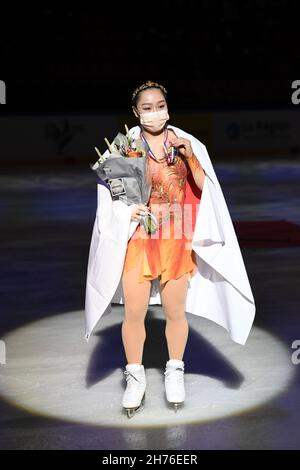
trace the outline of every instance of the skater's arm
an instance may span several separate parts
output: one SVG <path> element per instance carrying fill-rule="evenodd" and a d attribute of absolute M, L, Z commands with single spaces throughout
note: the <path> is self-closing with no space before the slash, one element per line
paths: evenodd
<path fill-rule="evenodd" d="M 191 142 L 189 139 L 183 138 L 171 137 L 170 140 L 171 145 L 175 147 L 188 163 L 188 165 L 191 171 L 196 185 L 202 191 L 204 184 L 205 176 L 206 174 L 202 166 L 195 155 L 192 148 Z"/>
<path fill-rule="evenodd" d="M 188 157 L 186 157 L 186 161 L 187 161 L 195 182 L 198 188 L 202 191 L 206 174 L 198 159 L 197 158 L 193 152 L 192 155 Z"/>

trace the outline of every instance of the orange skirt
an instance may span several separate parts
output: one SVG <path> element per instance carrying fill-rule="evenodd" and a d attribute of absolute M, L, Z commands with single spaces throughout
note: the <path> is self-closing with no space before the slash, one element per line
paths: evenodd
<path fill-rule="evenodd" d="M 126 255 L 124 263 L 123 272 L 133 269 L 140 261 L 142 256 L 142 262 L 140 263 L 139 282 L 159 278 L 161 285 L 171 279 L 176 279 L 186 273 L 189 273 L 188 280 L 198 269 L 195 254 L 191 247 L 191 241 L 182 234 L 182 238 L 174 238 L 174 221 L 172 218 L 169 225 L 170 231 L 167 235 L 160 224 L 155 236 L 147 233 L 142 225 L 138 225 L 134 235 L 128 242 Z"/>

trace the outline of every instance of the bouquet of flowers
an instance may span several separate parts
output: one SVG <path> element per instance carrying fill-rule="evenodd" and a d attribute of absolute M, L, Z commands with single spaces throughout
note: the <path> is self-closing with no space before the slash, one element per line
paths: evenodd
<path fill-rule="evenodd" d="M 125 124 L 126 135 L 119 132 L 111 145 L 107 138 L 104 139 L 108 147 L 108 155 L 102 155 L 97 147 L 94 147 L 99 157 L 98 161 L 94 164 L 90 166 L 100 180 L 110 191 L 113 200 L 121 200 L 128 205 L 135 204 L 147 204 L 149 200 L 152 185 L 150 169 L 146 155 L 146 149 L 144 143 L 141 139 L 133 139 L 129 134 L 128 128 Z M 154 215 L 148 211 L 147 215 L 143 216 L 141 220 L 145 227 L 147 233 L 152 233 L 157 229 L 158 223 Z"/>

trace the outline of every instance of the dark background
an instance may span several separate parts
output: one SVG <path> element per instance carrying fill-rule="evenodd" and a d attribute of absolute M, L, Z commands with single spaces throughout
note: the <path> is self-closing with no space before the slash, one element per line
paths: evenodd
<path fill-rule="evenodd" d="M 1 38 L 1 79 L 6 81 L 7 91 L 7 104 L 5 112 L 46 111 L 118 112 L 128 108 L 133 88 L 149 79 L 163 83 L 169 92 L 169 104 L 173 111 L 194 110 L 284 108 L 291 107 L 290 94 L 291 82 L 296 79 L 299 66 L 299 15 L 298 2 L 285 0 L 245 0 L 240 2 L 231 0 L 167 1 L 160 2 L 131 2 L 119 4 L 115 2 L 103 2 L 96 4 L 61 4 L 55 7 L 37 5 L 33 7 L 22 4 L 2 7 Z"/>

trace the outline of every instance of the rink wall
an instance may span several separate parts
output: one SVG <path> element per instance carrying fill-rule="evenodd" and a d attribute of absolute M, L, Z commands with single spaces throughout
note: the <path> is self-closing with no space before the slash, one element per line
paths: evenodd
<path fill-rule="evenodd" d="M 28 163 L 61 163 L 92 162 L 98 159 L 93 147 L 97 146 L 101 151 L 106 150 L 105 137 L 112 141 L 118 131 L 125 133 L 124 123 L 130 127 L 139 123 L 134 117 L 128 114 L 121 115 L 105 114 L 78 115 L 74 114 L 54 115 L 29 115 L 24 114 L 16 116 L 0 116 L 0 149 L 1 161 L 9 163 L 24 161 Z M 213 159 L 231 159 L 273 157 L 284 155 L 300 155 L 300 110 L 287 110 L 231 111 L 188 113 L 169 113 L 171 117 L 169 123 L 182 128 L 196 137 L 206 145 Z"/>

